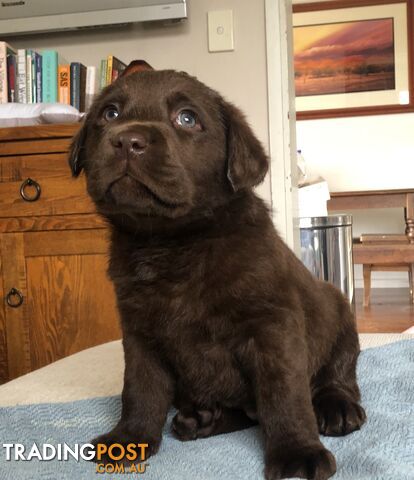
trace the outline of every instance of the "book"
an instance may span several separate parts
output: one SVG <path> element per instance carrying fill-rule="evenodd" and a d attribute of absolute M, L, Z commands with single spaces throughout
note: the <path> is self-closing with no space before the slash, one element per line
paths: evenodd
<path fill-rule="evenodd" d="M 112 75 L 113 57 L 114 59 L 113 55 L 109 55 L 107 58 L 106 71 L 106 86 L 110 85 L 112 82 Z"/>
<path fill-rule="evenodd" d="M 32 50 L 31 51 L 31 72 L 32 92 L 32 103 L 37 103 L 37 84 L 36 57 L 36 52 Z"/>
<path fill-rule="evenodd" d="M 112 70 L 111 83 L 113 83 L 122 73 L 126 68 L 128 66 L 116 57 L 113 57 L 112 62 Z"/>
<path fill-rule="evenodd" d="M 82 63 L 78 62 L 72 62 L 70 66 L 70 103 L 81 112 L 85 112 L 85 97 L 86 75 L 86 67 Z"/>
<path fill-rule="evenodd" d="M 38 103 L 43 102 L 42 89 L 42 61 L 43 61 L 42 57 L 39 53 L 35 52 L 35 82 L 36 98 L 36 102 Z"/>
<path fill-rule="evenodd" d="M 58 101 L 58 72 L 59 58 L 57 50 L 43 50 L 42 53 L 42 84 L 43 102 L 48 103 L 53 103 Z M 63 61 L 60 63 L 64 63 Z"/>
<path fill-rule="evenodd" d="M 87 67 L 82 64 L 80 64 L 80 96 L 79 111 L 81 112 L 85 112 L 86 110 L 86 83 Z"/>
<path fill-rule="evenodd" d="M 8 84 L 7 63 L 7 56 L 10 54 L 16 55 L 17 52 L 6 42 L 0 42 L 0 103 L 8 103 Z"/>
<path fill-rule="evenodd" d="M 17 97 L 19 103 L 27 103 L 27 97 L 26 74 L 26 49 L 18 49 L 17 54 Z"/>
<path fill-rule="evenodd" d="M 33 103 L 33 91 L 32 74 L 33 76 L 32 67 L 32 53 L 30 49 L 26 50 L 26 85 L 27 99 L 27 103 Z"/>
<path fill-rule="evenodd" d="M 70 104 L 70 64 L 63 64 L 58 66 L 58 103 Z"/>
<path fill-rule="evenodd" d="M 121 73 L 125 70 L 126 66 L 126 64 L 121 61 L 116 57 L 112 55 L 107 56 L 106 85 L 109 85 L 115 81 Z"/>
<path fill-rule="evenodd" d="M 106 83 L 107 65 L 107 61 L 106 59 L 102 59 L 101 61 L 100 70 L 100 90 L 104 89 L 107 85 Z"/>
<path fill-rule="evenodd" d="M 17 102 L 17 88 L 16 90 L 17 82 L 16 68 L 17 64 L 17 56 L 13 54 L 7 54 L 7 64 L 8 86 L 8 102 L 14 103 Z"/>
<path fill-rule="evenodd" d="M 93 101 L 95 96 L 98 92 L 98 78 L 97 67 L 93 66 L 87 66 L 86 75 L 85 99 L 85 111 L 88 111 Z"/>

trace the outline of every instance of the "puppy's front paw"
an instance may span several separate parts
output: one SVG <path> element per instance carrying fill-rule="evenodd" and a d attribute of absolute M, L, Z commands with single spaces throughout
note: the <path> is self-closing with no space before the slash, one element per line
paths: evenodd
<path fill-rule="evenodd" d="M 129 465 L 133 463 L 138 463 L 146 460 L 151 456 L 157 453 L 162 439 L 153 439 L 145 435 L 137 434 L 131 434 L 127 429 L 117 426 L 111 431 L 97 437 L 91 441 L 95 448 L 96 455 L 93 461 L 97 463 L 111 464 L 116 463 L 121 463 L 125 465 Z M 122 458 L 116 459 L 121 453 L 122 449 L 117 446 L 110 449 L 110 447 L 115 444 L 121 445 L 125 452 L 125 454 Z M 131 450 L 127 450 L 128 445 L 135 444 Z M 148 447 L 142 446 L 138 446 L 144 444 L 148 444 Z"/>
<path fill-rule="evenodd" d="M 360 429 L 366 419 L 366 415 L 364 409 L 355 401 L 340 392 L 333 391 L 328 393 L 317 396 L 313 401 L 314 408 L 319 430 L 322 435 L 329 436 L 343 436 Z"/>
<path fill-rule="evenodd" d="M 336 463 L 333 455 L 321 445 L 316 446 L 289 448 L 283 451 L 279 451 L 276 453 L 272 453 L 267 455 L 265 467 L 265 476 L 266 480 L 274 480 L 297 477 L 314 480 L 324 480 L 328 479 L 336 473 Z"/>
<path fill-rule="evenodd" d="M 178 412 L 173 419 L 172 426 L 173 433 L 179 440 L 183 441 L 194 440 L 198 438 L 204 438 L 210 436 L 214 431 L 215 423 L 221 414 L 221 410 L 218 408 L 209 410 L 205 409 L 199 409 L 192 408 L 188 409 L 183 409 Z"/>

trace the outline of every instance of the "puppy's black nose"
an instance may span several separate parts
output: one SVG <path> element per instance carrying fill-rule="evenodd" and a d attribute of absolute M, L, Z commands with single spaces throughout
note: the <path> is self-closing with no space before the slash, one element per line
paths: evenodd
<path fill-rule="evenodd" d="M 111 142 L 113 146 L 123 154 L 127 156 L 131 156 L 143 154 L 148 145 L 148 141 L 145 135 L 137 132 L 121 132 L 113 138 Z"/>

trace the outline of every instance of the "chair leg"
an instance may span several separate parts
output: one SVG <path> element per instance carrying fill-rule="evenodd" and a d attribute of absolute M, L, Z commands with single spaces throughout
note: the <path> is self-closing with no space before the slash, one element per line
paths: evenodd
<path fill-rule="evenodd" d="M 410 300 L 410 303 L 414 303 L 414 295 L 413 286 L 414 268 L 414 264 L 410 264 L 408 267 L 409 281 Z"/>
<path fill-rule="evenodd" d="M 363 306 L 367 308 L 370 304 L 371 282 L 371 265 L 367 264 L 363 264 L 363 273 L 364 291 Z"/>

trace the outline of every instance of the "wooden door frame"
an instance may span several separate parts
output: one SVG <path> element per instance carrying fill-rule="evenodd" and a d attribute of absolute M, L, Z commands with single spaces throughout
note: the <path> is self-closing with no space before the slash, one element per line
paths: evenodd
<path fill-rule="evenodd" d="M 273 218 L 276 227 L 284 240 L 298 254 L 299 252 L 299 232 L 297 218 L 297 178 L 295 113 L 294 76 L 293 71 L 292 4 L 291 0 L 265 0 L 266 40 L 267 60 L 269 147 L 271 163 L 270 169 L 271 199 Z"/>

